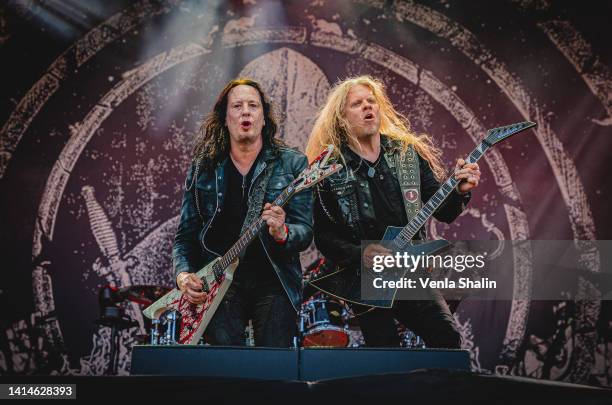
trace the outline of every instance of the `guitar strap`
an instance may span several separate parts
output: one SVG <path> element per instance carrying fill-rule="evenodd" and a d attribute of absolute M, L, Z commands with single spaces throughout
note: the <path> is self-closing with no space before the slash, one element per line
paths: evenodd
<path fill-rule="evenodd" d="M 420 173 L 418 155 L 411 144 L 403 154 L 399 147 L 394 151 L 389 150 L 384 156 L 388 166 L 391 170 L 395 169 L 400 188 L 408 222 L 409 222 L 417 215 L 421 208 L 420 189 Z M 343 275 L 352 274 L 352 272 L 346 272 L 342 269 L 335 266 L 334 262 L 328 262 L 324 265 L 327 269 L 321 272 L 326 273 L 330 270 L 330 273 L 309 282 L 313 287 L 325 293 L 340 299 L 372 307 L 365 312 L 369 311 L 376 307 L 375 305 L 369 305 L 365 304 L 359 300 L 358 295 L 353 294 L 354 286 L 360 287 L 359 281 L 351 278 L 347 278 Z M 322 206 L 327 216 L 334 222 L 332 216 L 322 204 Z M 349 297 L 354 297 L 354 301 Z"/>
<path fill-rule="evenodd" d="M 265 162 L 253 173 L 253 180 L 257 179 L 262 170 L 264 171 L 262 179 L 257 183 L 256 188 L 252 191 L 251 196 L 260 195 L 263 197 L 253 201 L 249 201 L 248 209 L 240 233 L 241 236 L 252 222 L 261 215 L 262 210 L 265 198 L 265 192 L 273 171 L 275 162 L 271 162 L 270 165 Z"/>
<path fill-rule="evenodd" d="M 393 165 L 394 165 L 397 173 L 397 177 L 399 182 L 407 218 L 408 223 L 418 214 L 421 207 L 420 188 L 420 177 L 419 162 L 417 154 L 412 145 L 410 145 L 403 155 L 399 150 L 395 152 Z"/>

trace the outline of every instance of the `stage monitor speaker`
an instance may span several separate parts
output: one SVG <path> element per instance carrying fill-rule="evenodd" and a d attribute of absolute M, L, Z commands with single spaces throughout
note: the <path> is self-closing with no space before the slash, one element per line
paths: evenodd
<path fill-rule="evenodd" d="M 300 379 L 306 381 L 380 374 L 406 373 L 418 369 L 432 369 L 436 368 L 443 369 L 470 370 L 470 363 L 469 350 L 445 349 L 357 348 L 310 348 L 300 350 Z"/>
<path fill-rule="evenodd" d="M 138 345 L 133 347 L 131 370 L 131 375 L 198 376 L 244 378 L 272 380 L 298 380 L 298 349 L 288 349 L 243 347 L 202 346 L 178 345 L 159 346 Z"/>

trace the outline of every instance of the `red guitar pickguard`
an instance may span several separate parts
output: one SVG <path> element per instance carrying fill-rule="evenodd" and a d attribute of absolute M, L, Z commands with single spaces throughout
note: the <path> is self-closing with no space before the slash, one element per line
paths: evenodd
<path fill-rule="evenodd" d="M 224 280 L 225 276 L 223 276 L 220 282 L 214 282 L 208 294 L 205 302 L 201 305 L 195 305 L 191 303 L 182 294 L 178 304 L 178 310 L 181 314 L 181 319 L 179 343 L 182 344 L 187 344 L 197 330 L 203 318 L 217 294 L 219 288 Z"/>

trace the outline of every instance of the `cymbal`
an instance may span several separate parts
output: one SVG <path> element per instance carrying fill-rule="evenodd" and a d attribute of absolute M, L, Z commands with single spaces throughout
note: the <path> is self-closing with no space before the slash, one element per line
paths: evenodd
<path fill-rule="evenodd" d="M 143 305 L 150 305 L 171 290 L 170 288 L 153 285 L 133 285 L 127 287 L 121 288 L 117 294 L 122 298 Z"/>

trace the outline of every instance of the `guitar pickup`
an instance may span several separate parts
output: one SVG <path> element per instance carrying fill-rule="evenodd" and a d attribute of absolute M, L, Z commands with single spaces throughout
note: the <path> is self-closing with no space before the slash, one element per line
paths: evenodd
<path fill-rule="evenodd" d="M 202 278 L 201 278 L 203 283 L 208 289 L 212 288 L 215 282 L 220 284 L 223 280 L 224 272 L 216 267 L 217 266 L 212 266 L 212 268 L 207 269 Z"/>
<path fill-rule="evenodd" d="M 210 289 L 207 281 L 206 278 L 203 278 L 201 279 L 203 287 L 202 288 L 202 292 L 207 293 L 207 295 L 210 291 Z"/>

